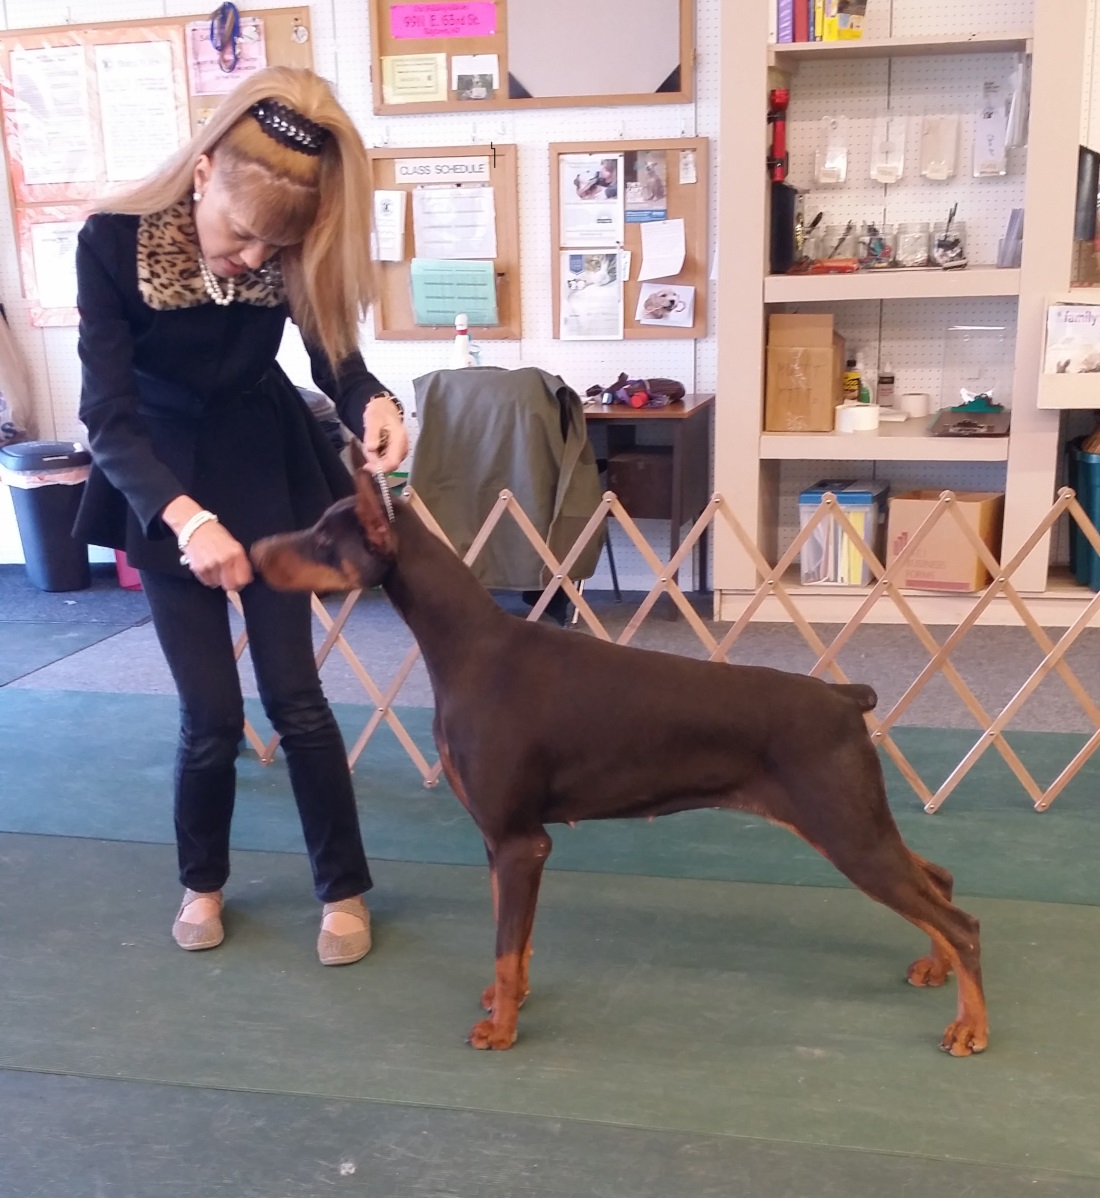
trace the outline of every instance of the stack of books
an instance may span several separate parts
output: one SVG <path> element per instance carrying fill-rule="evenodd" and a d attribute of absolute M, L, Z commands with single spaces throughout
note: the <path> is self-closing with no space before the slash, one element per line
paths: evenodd
<path fill-rule="evenodd" d="M 775 0 L 776 6 L 775 42 L 779 43 L 852 40 L 861 38 L 866 14 L 867 0 Z"/>

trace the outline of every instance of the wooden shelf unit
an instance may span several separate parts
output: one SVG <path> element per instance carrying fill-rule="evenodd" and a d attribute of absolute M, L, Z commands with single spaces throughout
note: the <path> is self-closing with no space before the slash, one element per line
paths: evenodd
<path fill-rule="evenodd" d="M 767 560 L 777 557 L 782 461 L 1003 462 L 1006 493 L 1003 544 L 1009 557 L 1023 544 L 1053 502 L 1062 448 L 1060 413 L 1039 407 L 1047 297 L 1069 289 L 1079 134 L 1077 112 L 1066 114 L 1066 98 L 1083 95 L 1088 0 L 1034 0 L 1033 30 L 957 37 L 930 36 L 857 42 L 767 45 L 771 0 L 743 0 L 724 21 L 719 151 L 719 245 L 759 246 L 759 283 L 749 254 L 739 252 L 720 256 L 718 290 L 723 299 L 717 318 L 719 392 L 716 405 L 715 484 Z M 911 57 L 1022 52 L 1032 54 L 1030 131 L 1023 205 L 1027 213 L 1027 235 L 1019 271 L 974 265 L 958 272 L 893 270 L 845 276 L 769 276 L 766 266 L 769 222 L 767 173 L 748 169 L 752 162 L 764 163 L 768 153 L 768 91 L 802 64 Z M 1016 325 L 1011 438 L 981 441 L 933 439 L 903 425 L 891 425 L 875 434 L 763 434 L 764 351 L 768 305 L 912 300 L 945 301 L 969 298 L 1014 297 Z M 758 587 L 754 563 L 727 530 L 717 528 L 714 549 L 715 616 L 733 619 Z M 1019 590 L 1033 596 L 1047 596 L 1050 537 L 1041 540 L 1013 579 Z M 929 594 L 919 597 L 924 617 L 950 623 L 968 610 L 964 597 Z M 847 606 L 810 587 L 805 612 L 833 619 L 855 611 L 864 592 L 856 592 Z M 1040 609 L 1060 619 L 1092 598 L 1087 590 L 1059 588 Z M 775 618 L 788 618 L 772 603 Z"/>
<path fill-rule="evenodd" d="M 923 56 L 995 53 L 1031 53 L 1032 37 L 1026 32 L 991 34 L 976 34 L 964 37 L 939 36 L 886 39 L 861 39 L 852 41 L 783 43 L 768 45 L 769 64 L 786 69 L 788 64 L 804 61 L 835 61 Z"/>
<path fill-rule="evenodd" d="M 901 423 L 882 423 L 876 431 L 851 433 L 764 433 L 760 435 L 759 455 L 762 460 L 972 462 L 1008 461 L 1010 437 L 963 438 L 955 437 L 932 437 L 927 431 L 929 420 L 911 419 Z"/>
<path fill-rule="evenodd" d="M 764 303 L 813 303 L 887 299 L 955 298 L 1015 296 L 1019 294 L 1021 272 L 1017 269 L 977 266 L 954 270 L 934 268 L 868 270 L 850 274 L 816 275 L 767 275 L 764 281 Z"/>

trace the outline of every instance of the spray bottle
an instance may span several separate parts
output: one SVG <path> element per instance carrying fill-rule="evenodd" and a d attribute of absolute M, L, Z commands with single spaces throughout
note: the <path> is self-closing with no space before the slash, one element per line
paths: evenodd
<path fill-rule="evenodd" d="M 455 318 L 455 334 L 450 365 L 451 369 L 462 369 L 478 365 L 469 333 L 467 314 L 458 314 Z"/>

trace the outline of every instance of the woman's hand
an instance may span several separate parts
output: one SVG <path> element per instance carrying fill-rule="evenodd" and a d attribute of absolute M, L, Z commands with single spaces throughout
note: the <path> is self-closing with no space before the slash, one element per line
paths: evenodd
<path fill-rule="evenodd" d="M 409 443 L 400 412 L 388 396 L 378 395 L 371 399 L 365 409 L 363 442 L 369 470 L 374 473 L 387 473 L 396 470 L 408 453 Z"/>
<path fill-rule="evenodd" d="M 191 536 L 185 552 L 191 572 L 208 587 L 219 587 L 227 591 L 240 590 L 253 580 L 253 572 L 248 556 L 243 547 L 224 527 L 215 522 L 209 522 L 198 527 Z"/>

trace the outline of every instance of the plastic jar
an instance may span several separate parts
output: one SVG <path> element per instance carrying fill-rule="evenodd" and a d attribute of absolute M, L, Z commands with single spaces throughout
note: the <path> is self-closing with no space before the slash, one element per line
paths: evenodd
<path fill-rule="evenodd" d="M 931 241 L 930 225 L 926 222 L 905 222 L 897 225 L 896 244 L 896 264 L 901 267 L 910 268 L 928 267 L 930 261 Z"/>

